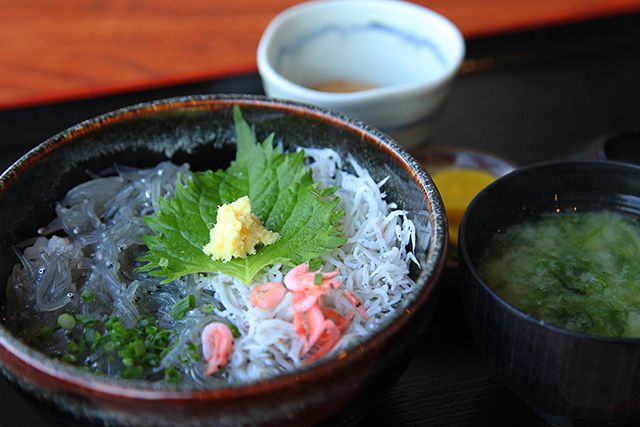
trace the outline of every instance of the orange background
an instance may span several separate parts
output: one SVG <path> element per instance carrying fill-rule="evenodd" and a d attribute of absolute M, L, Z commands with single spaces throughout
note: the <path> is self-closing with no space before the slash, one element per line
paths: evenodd
<path fill-rule="evenodd" d="M 76 0 L 54 1 L 30 0 L 3 0 L 0 9 L 0 109 L 106 94 L 120 91 L 187 82 L 256 70 L 255 53 L 260 35 L 270 19 L 283 9 L 298 2 L 291 0 Z M 445 15 L 457 25 L 468 38 L 600 16 L 640 10 L 640 0 L 421 0 L 416 1 Z"/>

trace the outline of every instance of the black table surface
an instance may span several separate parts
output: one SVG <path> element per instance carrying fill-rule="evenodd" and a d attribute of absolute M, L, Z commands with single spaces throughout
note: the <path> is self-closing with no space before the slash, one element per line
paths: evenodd
<path fill-rule="evenodd" d="M 625 130 L 640 128 L 640 13 L 467 41 L 467 59 L 454 85 L 435 136 L 430 144 L 472 148 L 490 152 L 522 165 L 555 158 L 583 149 L 596 139 Z M 539 426 L 546 425 L 519 398 L 497 382 L 476 346 L 465 322 L 457 289 L 456 270 L 447 270 L 441 280 L 441 298 L 431 323 L 417 343 L 410 365 L 399 380 L 387 393 L 349 407 L 332 418 L 327 424 L 349 426 L 378 425 L 485 426 Z M 0 171 L 4 169 L 29 149 L 54 134 L 82 120 L 116 108 L 147 100 L 199 93 L 264 93 L 258 75 L 248 74 L 229 78 L 104 97 L 0 112 Z M 66 420 L 53 419 L 0 379 L 0 426 L 49 427 L 69 424 Z"/>

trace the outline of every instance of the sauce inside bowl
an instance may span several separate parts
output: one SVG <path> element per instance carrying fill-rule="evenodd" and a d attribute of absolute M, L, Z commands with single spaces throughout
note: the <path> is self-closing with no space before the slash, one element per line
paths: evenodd
<path fill-rule="evenodd" d="M 590 211 L 576 211 L 570 210 L 557 213 L 548 213 L 530 222 L 520 223 L 499 231 L 491 239 L 479 262 L 478 271 L 483 280 L 502 297 L 522 310 L 546 322 L 571 330 L 594 335 L 621 337 L 640 337 L 640 229 L 638 217 L 608 210 Z"/>
<path fill-rule="evenodd" d="M 330 80 L 314 84 L 309 87 L 315 90 L 326 92 L 337 93 L 343 93 L 356 92 L 368 90 L 376 88 L 377 86 L 367 82 L 351 80 Z"/>

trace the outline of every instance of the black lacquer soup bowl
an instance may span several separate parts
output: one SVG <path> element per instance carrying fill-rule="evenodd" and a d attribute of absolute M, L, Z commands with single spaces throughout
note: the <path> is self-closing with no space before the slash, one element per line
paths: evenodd
<path fill-rule="evenodd" d="M 574 207 L 593 209 L 610 209 L 638 215 L 640 211 L 640 168 L 629 164 L 601 161 L 546 162 L 519 169 L 497 180 L 481 192 L 470 204 L 462 221 L 459 238 L 460 264 L 465 315 L 478 345 L 500 381 L 518 395 L 535 411 L 554 425 L 572 425 L 627 424 L 640 422 L 640 339 L 633 339 L 593 336 L 567 330 L 548 324 L 508 303 L 489 287 L 478 274 L 478 266 L 488 242 L 496 231 L 535 217 L 542 213 Z"/>

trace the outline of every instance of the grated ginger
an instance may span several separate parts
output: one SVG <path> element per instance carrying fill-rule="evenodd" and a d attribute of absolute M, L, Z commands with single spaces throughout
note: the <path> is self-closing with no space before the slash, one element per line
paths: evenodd
<path fill-rule="evenodd" d="M 259 219 L 251 212 L 251 203 L 248 196 L 244 196 L 231 203 L 219 206 L 215 226 L 210 231 L 210 242 L 203 247 L 203 252 L 208 255 L 214 260 L 221 260 L 228 263 L 232 258 L 243 258 L 256 252 L 255 247 L 260 244 L 269 245 L 277 241 L 280 237 L 278 233 L 267 230 Z"/>

